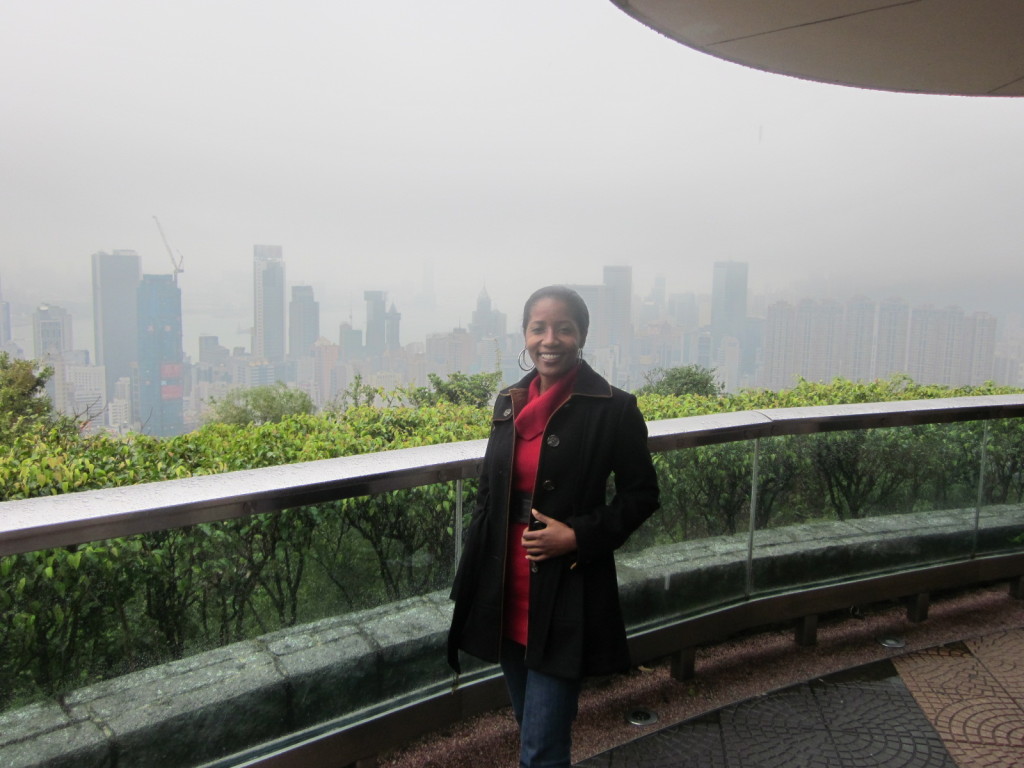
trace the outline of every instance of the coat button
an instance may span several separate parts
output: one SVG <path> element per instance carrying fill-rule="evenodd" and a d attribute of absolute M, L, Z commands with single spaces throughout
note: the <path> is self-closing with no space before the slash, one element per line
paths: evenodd
<path fill-rule="evenodd" d="M 506 417 L 510 416 L 512 412 L 511 408 L 506 408 L 503 412 L 503 416 Z"/>
<path fill-rule="evenodd" d="M 548 446 L 552 447 L 556 447 L 560 444 L 560 440 L 558 436 L 553 433 L 546 438 L 546 442 Z"/>
<path fill-rule="evenodd" d="M 550 491 L 554 490 L 555 486 L 553 482 L 549 479 L 543 481 L 541 486 L 543 490 Z"/>
<path fill-rule="evenodd" d="M 536 573 L 539 571 L 539 567 L 537 563 L 535 562 L 531 562 L 530 567 L 530 569 L 532 573 Z"/>

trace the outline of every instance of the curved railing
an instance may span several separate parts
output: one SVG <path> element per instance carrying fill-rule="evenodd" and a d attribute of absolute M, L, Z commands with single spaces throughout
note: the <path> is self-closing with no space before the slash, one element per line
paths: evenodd
<path fill-rule="evenodd" d="M 729 510 L 745 513 L 726 530 L 707 529 L 714 509 L 705 514 L 700 532 L 688 522 L 680 532 L 669 525 L 620 554 L 620 578 L 636 663 L 671 655 L 677 677 L 693 674 L 693 648 L 744 629 L 797 619 L 797 642 L 812 643 L 818 613 L 886 598 L 909 598 L 911 620 L 924 619 L 930 591 L 992 580 L 1007 580 L 1018 597 L 1024 568 L 1023 521 L 1019 497 L 994 505 L 985 484 L 996 469 L 1019 489 L 1020 463 L 1008 468 L 1006 446 L 993 440 L 1015 439 L 1024 423 L 1024 394 L 813 407 L 719 414 L 649 422 L 650 445 L 662 476 L 667 521 L 689 515 L 697 492 L 687 488 L 727 463 L 731 475 L 722 475 L 730 490 L 744 484 Z M 457 532 L 463 518 L 461 483 L 479 475 L 485 441 L 472 441 L 12 502 L 0 503 L 0 557 L 223 520 L 452 481 L 459 486 L 452 523 Z M 450 680 L 434 680 L 343 717 L 299 729 L 275 741 L 217 761 L 216 765 L 307 766 L 353 763 L 501 702 L 502 694 L 493 669 L 477 667 L 452 691 Z M 863 433 L 888 427 L 909 430 L 906 441 L 891 441 L 883 448 L 910 463 L 925 439 L 941 446 L 942 434 L 914 432 L 917 428 L 964 423 L 979 425 L 966 437 L 977 444 L 956 449 L 976 464 L 976 485 L 968 491 L 961 481 L 953 507 L 917 504 L 913 487 L 903 488 L 899 503 L 880 493 L 866 506 L 857 507 L 825 476 L 815 494 L 831 496 L 842 513 L 827 521 L 794 495 L 813 466 L 818 474 L 836 452 L 840 461 L 878 449 L 862 440 L 808 445 L 830 432 Z M 796 516 L 780 524 L 771 521 L 786 493 Z M 444 623 L 443 609 L 431 606 L 435 624 Z M 897 514 L 886 514 L 885 503 L 902 505 Z M 849 562 L 835 566 L 840 549 Z"/>

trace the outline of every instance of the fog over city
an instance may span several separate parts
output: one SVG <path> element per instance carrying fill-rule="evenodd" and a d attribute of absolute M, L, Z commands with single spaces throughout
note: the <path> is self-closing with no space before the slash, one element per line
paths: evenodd
<path fill-rule="evenodd" d="M 290 284 L 313 284 L 322 310 L 322 333 L 333 338 L 342 319 L 364 323 L 363 290 L 386 290 L 402 314 L 403 342 L 466 322 L 481 288 L 513 318 L 531 288 L 550 282 L 599 283 L 603 264 L 632 265 L 635 292 L 648 293 L 655 274 L 664 274 L 669 291 L 709 292 L 716 259 L 748 262 L 751 292 L 847 298 L 856 293 L 1001 313 L 1015 310 L 1024 272 L 1024 100 L 923 96 L 872 92 L 761 73 L 692 51 L 647 29 L 605 0 L 327 2 L 92 0 L 11 0 L 0 28 L 0 212 L 0 290 L 16 309 L 50 301 L 74 312 L 76 346 L 91 347 L 90 255 L 97 250 L 136 249 L 146 273 L 170 273 L 171 264 L 153 217 L 158 216 L 174 252 L 181 252 L 185 350 L 193 355 L 199 333 L 219 334 L 226 345 L 249 343 L 243 331 L 252 321 L 252 245 L 281 244 Z"/>

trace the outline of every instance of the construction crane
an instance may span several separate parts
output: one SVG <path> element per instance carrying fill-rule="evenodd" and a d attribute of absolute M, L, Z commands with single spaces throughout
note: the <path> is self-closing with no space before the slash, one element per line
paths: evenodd
<path fill-rule="evenodd" d="M 179 250 L 177 258 L 175 256 L 157 216 L 152 215 L 167 251 L 173 267 L 173 278 L 176 285 L 177 283 L 177 275 L 183 271 L 183 256 Z"/>

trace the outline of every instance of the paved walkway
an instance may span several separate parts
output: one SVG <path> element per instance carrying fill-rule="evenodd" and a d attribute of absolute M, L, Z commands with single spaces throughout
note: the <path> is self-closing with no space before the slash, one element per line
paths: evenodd
<path fill-rule="evenodd" d="M 750 699 L 654 732 L 578 763 L 578 768 L 658 768 L 662 766 L 714 768 L 844 767 L 848 768 L 1013 768 L 1024 766 L 1024 629 L 1013 629 L 878 661 Z"/>

